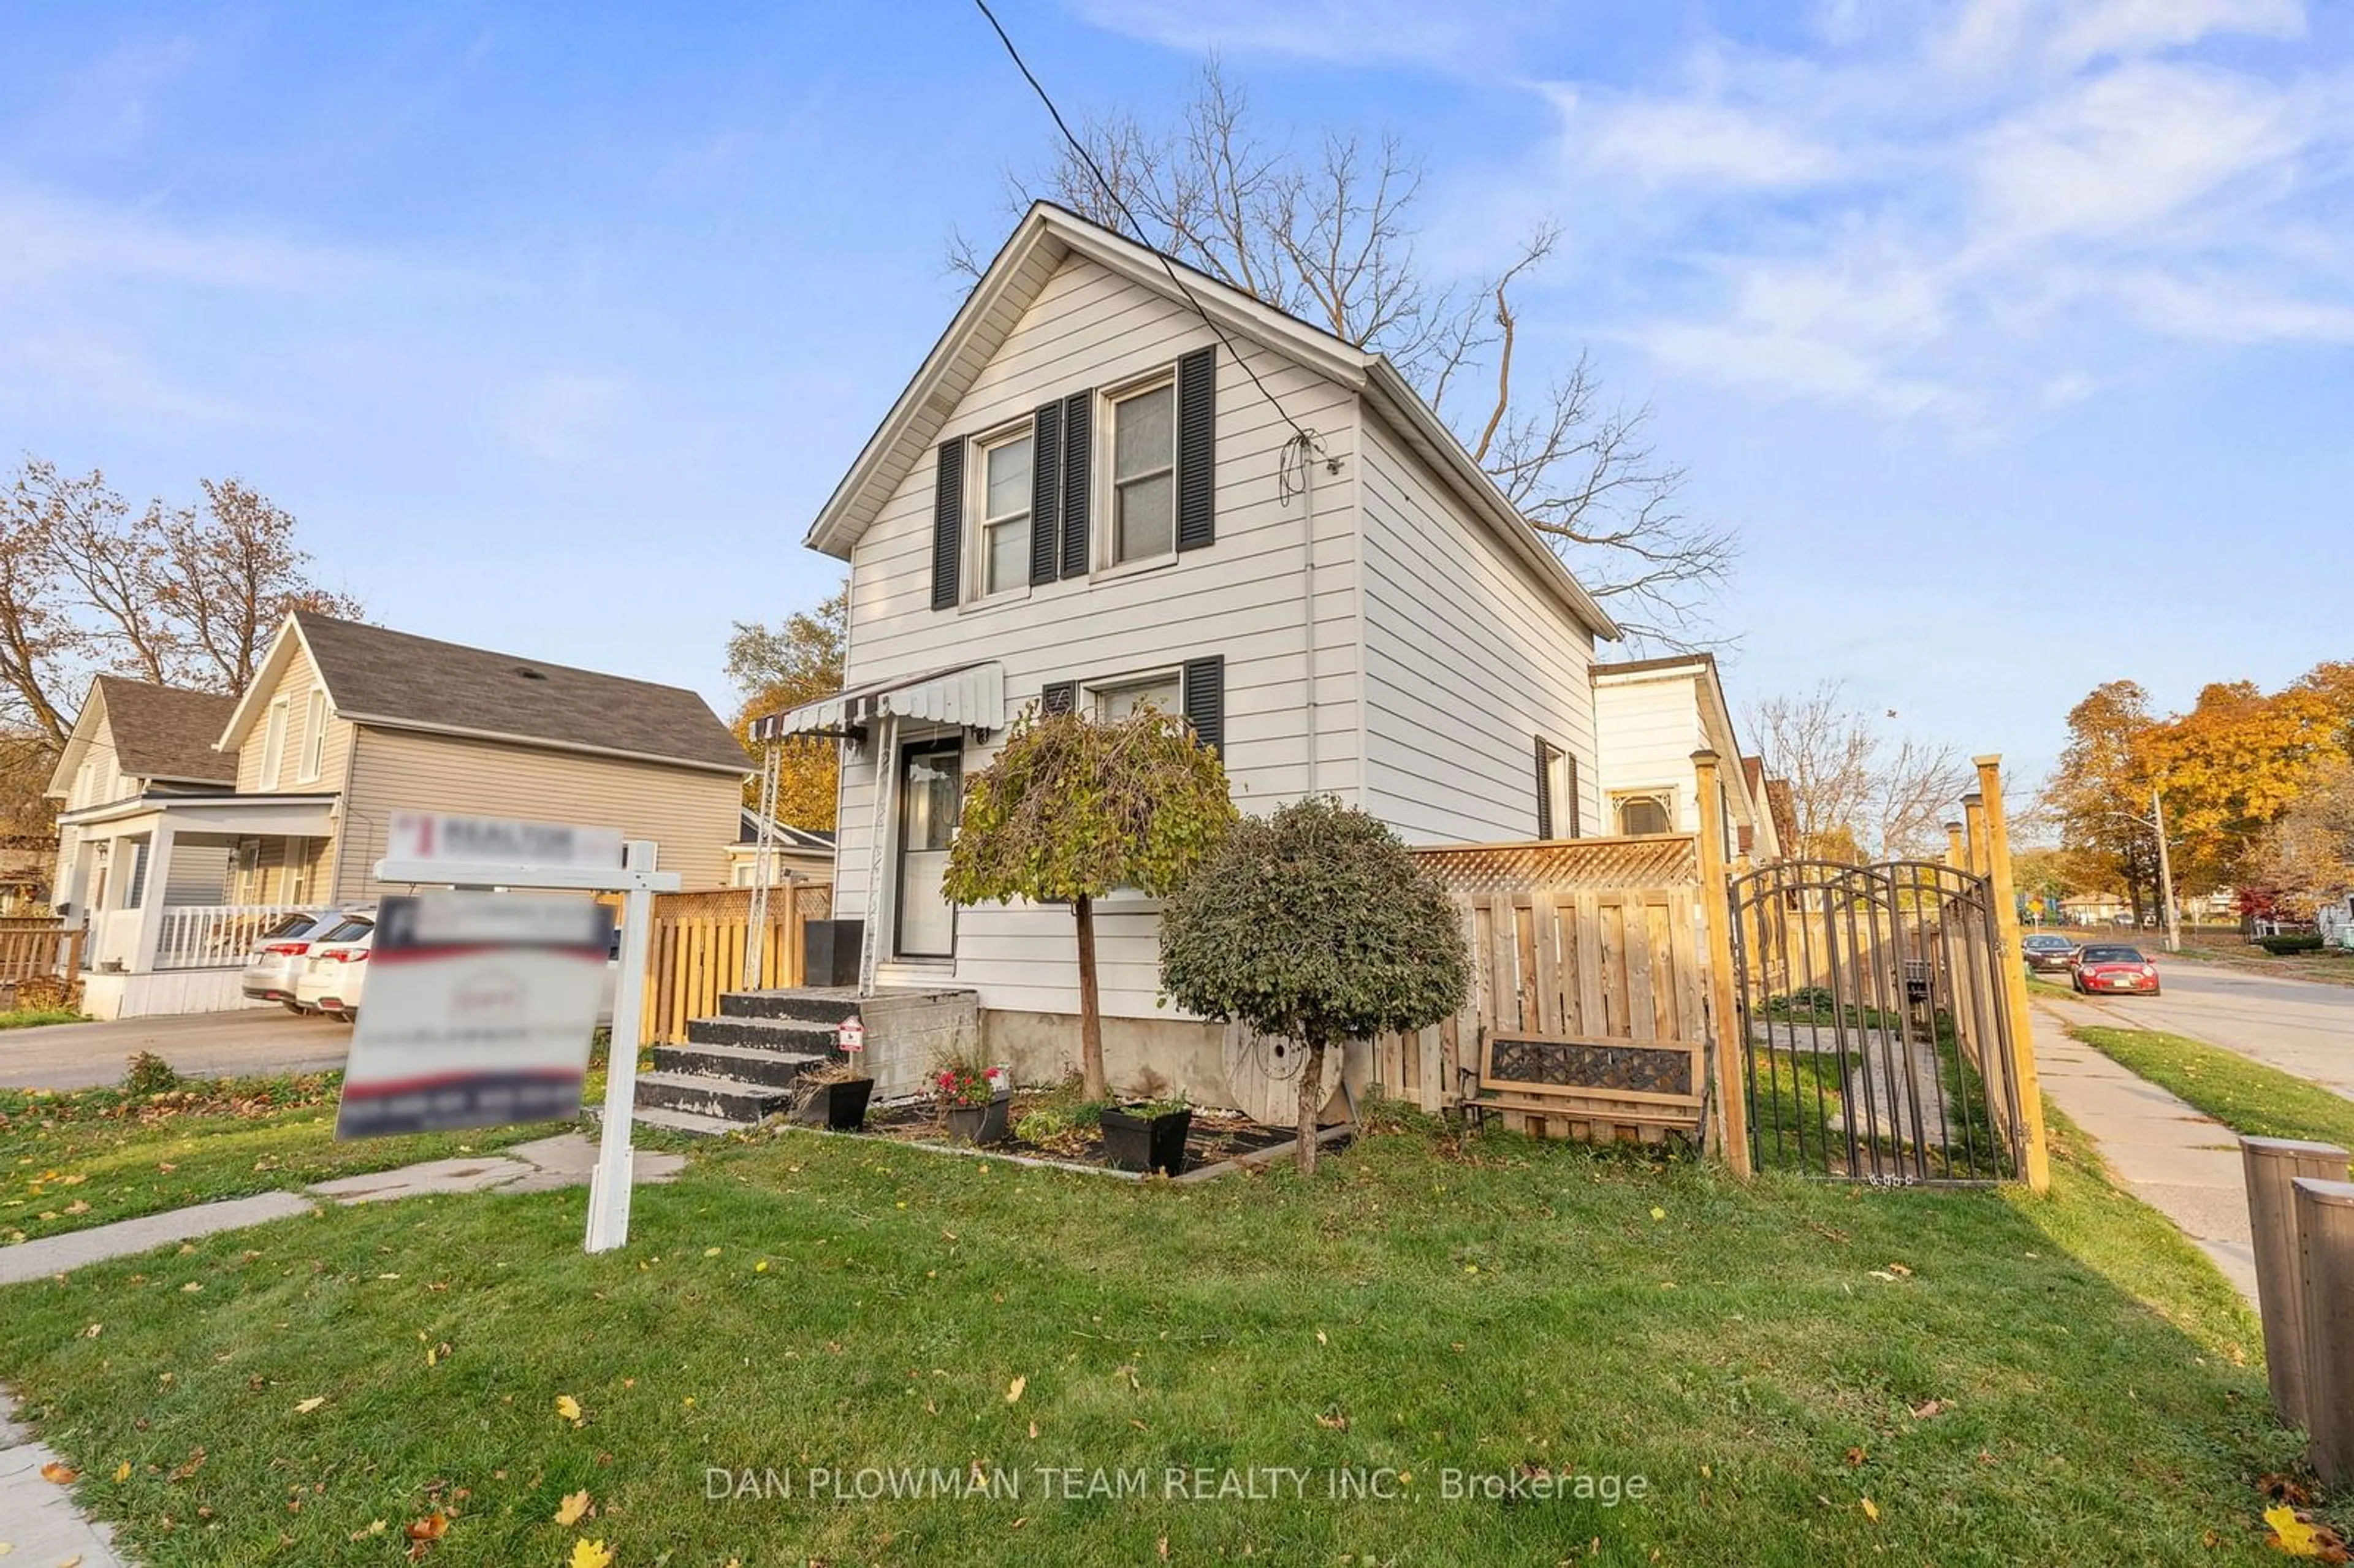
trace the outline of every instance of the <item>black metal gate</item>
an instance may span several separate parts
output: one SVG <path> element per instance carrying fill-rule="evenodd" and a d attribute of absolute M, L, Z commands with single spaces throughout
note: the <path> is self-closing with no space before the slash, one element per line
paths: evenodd
<path fill-rule="evenodd" d="M 1990 1182 L 2017 1177 L 2020 1167 L 2021 1128 L 1996 916 L 1988 879 L 1943 864 L 1908 861 L 1869 865 L 1806 861 L 1776 863 L 1732 879 L 1729 888 L 1738 1022 L 1744 1050 L 1748 1124 L 1755 1166 L 1815 1176 L 1896 1184 Z"/>

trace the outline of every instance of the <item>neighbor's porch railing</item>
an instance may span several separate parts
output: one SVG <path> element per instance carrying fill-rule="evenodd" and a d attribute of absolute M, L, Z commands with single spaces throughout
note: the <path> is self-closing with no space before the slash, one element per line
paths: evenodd
<path fill-rule="evenodd" d="M 168 906 L 162 911 L 162 924 L 154 967 L 159 970 L 234 966 L 241 964 L 265 931 L 290 915 L 317 913 L 321 905 L 282 905 L 199 906 Z"/>

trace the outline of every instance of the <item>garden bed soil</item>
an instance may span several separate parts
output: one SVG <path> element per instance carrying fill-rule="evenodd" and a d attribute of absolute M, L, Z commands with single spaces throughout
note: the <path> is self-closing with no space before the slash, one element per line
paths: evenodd
<path fill-rule="evenodd" d="M 1268 1128 L 1235 1112 L 1195 1107 L 1186 1145 L 1185 1171 L 1285 1145 L 1296 1137 L 1293 1128 Z M 944 1116 L 936 1105 L 927 1100 L 876 1107 L 868 1111 L 864 1132 L 907 1143 L 951 1143 Z M 988 1151 L 1113 1170 L 1097 1130 L 1089 1128 L 1043 1142 L 1025 1140 L 1015 1130 L 1001 1142 L 987 1146 Z M 1017 1129 L 1025 1112 L 1034 1107 L 1017 1094 L 1008 1123 Z"/>

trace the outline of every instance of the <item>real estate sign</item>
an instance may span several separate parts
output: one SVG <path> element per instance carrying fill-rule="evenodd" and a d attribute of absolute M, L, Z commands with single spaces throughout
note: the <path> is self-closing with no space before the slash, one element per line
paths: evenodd
<path fill-rule="evenodd" d="M 578 1114 L 613 929 L 610 909 L 581 896 L 452 891 L 385 897 L 379 909 L 365 996 L 348 1059 L 336 1130 L 339 1139 L 573 1118 Z"/>

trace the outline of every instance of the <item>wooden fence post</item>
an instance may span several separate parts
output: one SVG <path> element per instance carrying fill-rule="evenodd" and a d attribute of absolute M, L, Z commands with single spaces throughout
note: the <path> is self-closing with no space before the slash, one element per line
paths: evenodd
<path fill-rule="evenodd" d="M 1721 1152 L 1734 1175 L 1750 1176 L 1752 1165 L 1745 1101 L 1746 1046 L 1735 1004 L 1730 923 L 1734 913 L 1725 861 L 1723 800 L 1718 782 L 1719 758 L 1712 749 L 1691 753 L 1700 812 L 1698 842 L 1702 906 L 1705 912 L 1709 942 L 1709 1007 L 1714 1021 L 1718 1118 Z"/>
<path fill-rule="evenodd" d="M 2050 1189 L 2049 1148 L 2035 1054 L 2004 813 L 1999 755 L 1991 754 L 1973 758 L 1979 779 L 1978 813 L 1984 821 L 1983 843 L 1973 855 L 1983 860 L 1996 921 L 1997 950 L 1992 956 L 2009 1015 L 2016 1086 L 2026 1141 L 2023 1174 L 2031 1192 L 2043 1192 Z"/>
<path fill-rule="evenodd" d="M 2335 1488 L 2354 1484 L 2354 1182 L 2298 1178 L 2292 1183 L 2295 1224 L 2300 1255 L 2308 1458 L 2325 1485 Z"/>
<path fill-rule="evenodd" d="M 2326 1143 L 2244 1136 L 2241 1140 L 2270 1391 L 2277 1413 L 2290 1425 L 2308 1427 L 2301 1269 L 2293 1182 L 2298 1178 L 2341 1181 L 2349 1173 L 2349 1150 Z"/>

